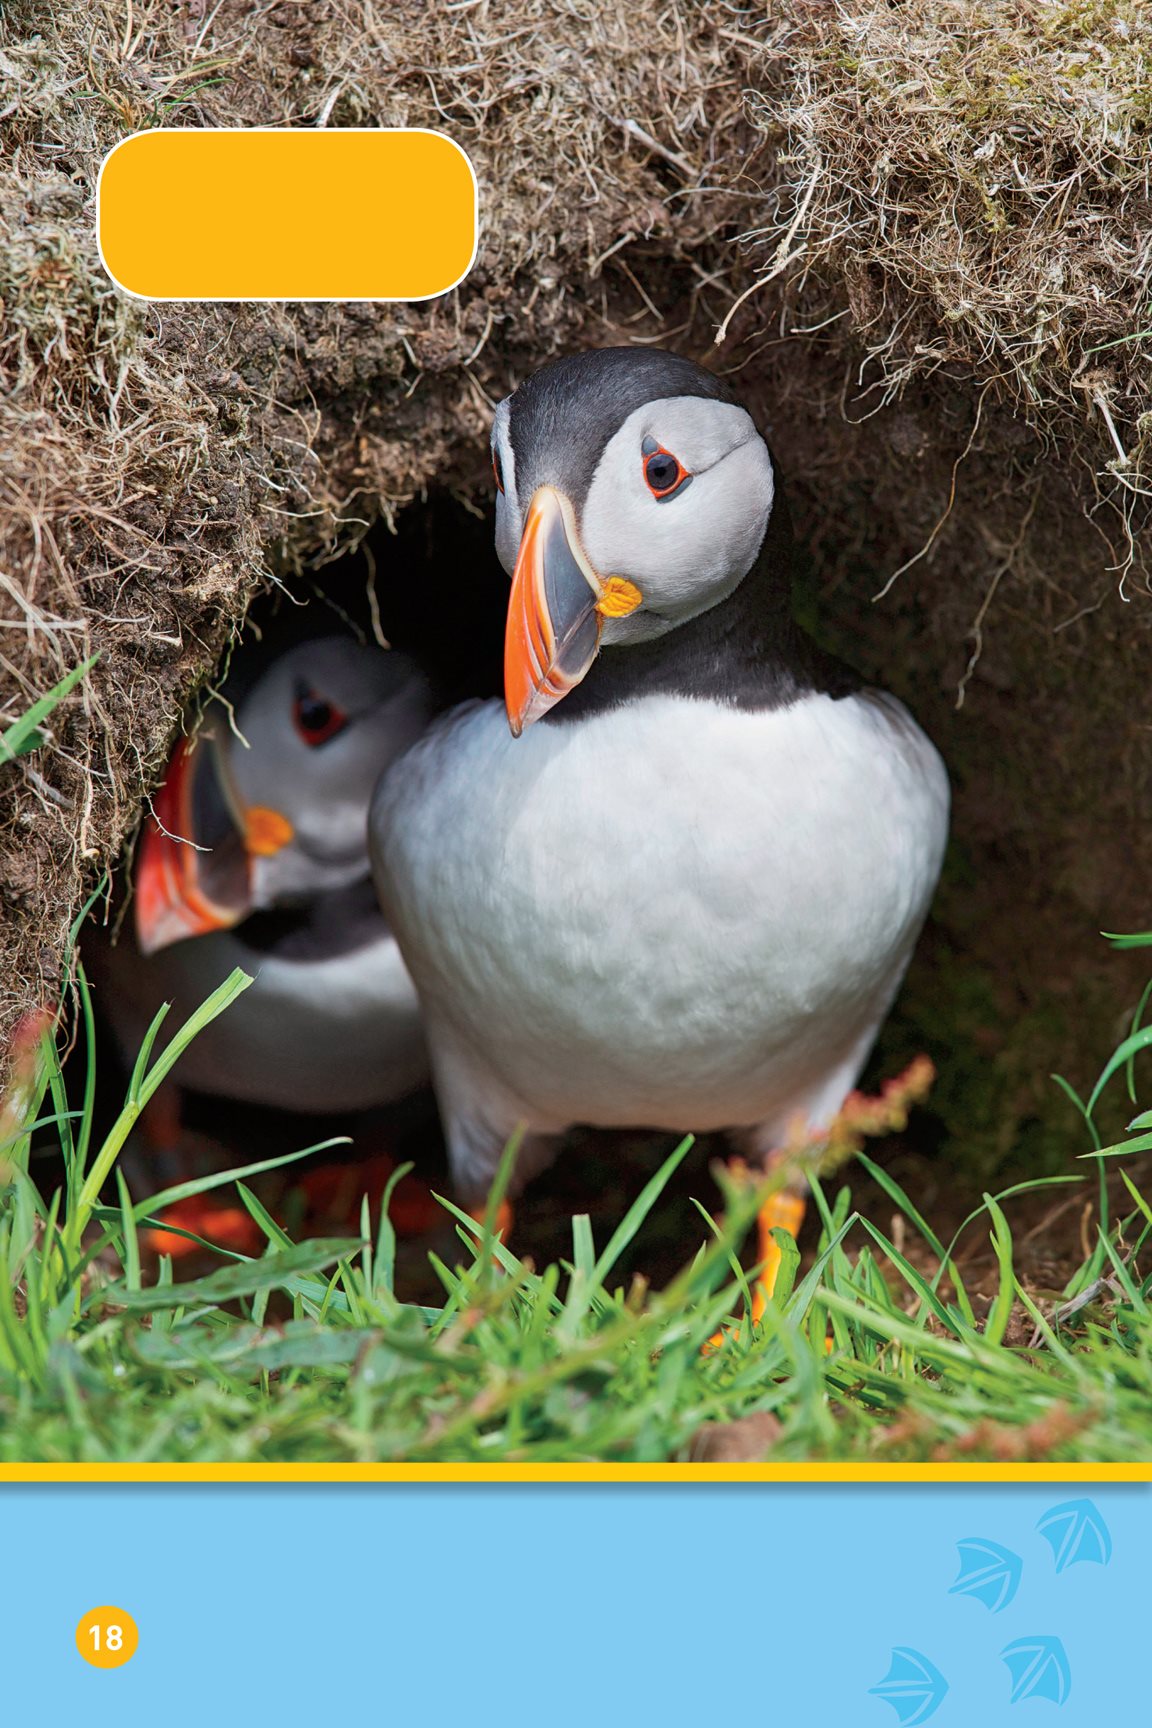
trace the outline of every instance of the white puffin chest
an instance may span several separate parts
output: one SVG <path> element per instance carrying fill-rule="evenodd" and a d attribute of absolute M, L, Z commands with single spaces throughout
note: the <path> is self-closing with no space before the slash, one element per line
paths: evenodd
<path fill-rule="evenodd" d="M 499 704 L 476 706 L 448 718 L 385 781 L 378 824 L 380 889 L 430 1017 L 453 1054 L 534 1126 L 552 1129 L 576 1121 L 702 1129 L 762 1121 L 814 1105 L 829 1076 L 869 1042 L 897 986 L 935 885 L 946 833 L 948 785 L 937 753 L 897 702 L 871 695 L 839 700 L 814 694 L 782 710 L 757 712 L 677 697 L 650 697 L 567 724 L 541 724 L 512 739 Z"/>
<path fill-rule="evenodd" d="M 94 944 L 88 952 L 125 1061 L 131 1063 L 155 1011 L 163 1000 L 173 1003 L 172 1024 L 189 1017 L 237 966 L 255 980 L 224 1015 L 200 1033 L 182 1058 L 174 1076 L 180 1085 L 221 1097 L 307 1113 L 366 1110 L 389 1103 L 418 1087 L 427 1077 L 427 1060 L 415 991 L 393 938 L 387 932 L 359 949 L 305 963 L 249 948 L 242 926 L 176 944 L 149 958 L 127 943 L 114 953 L 106 944 Z"/>

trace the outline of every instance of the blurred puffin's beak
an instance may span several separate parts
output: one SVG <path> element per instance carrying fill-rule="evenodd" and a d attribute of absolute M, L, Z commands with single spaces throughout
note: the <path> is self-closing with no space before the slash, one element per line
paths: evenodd
<path fill-rule="evenodd" d="M 598 651 L 603 617 L 624 617 L 641 603 L 642 595 L 634 585 L 621 577 L 602 578 L 590 565 L 579 542 L 572 503 L 554 487 L 544 485 L 536 491 L 529 504 L 513 576 L 506 630 L 504 671 L 506 708 L 513 736 L 544 714 L 584 678 Z"/>
<path fill-rule="evenodd" d="M 143 832 L 135 875 L 135 928 L 139 948 L 146 956 L 182 940 L 234 927 L 253 909 L 251 859 L 273 855 L 293 838 L 292 825 L 278 812 L 262 806 L 238 806 L 219 781 L 217 753 L 204 737 L 179 744 Z"/>

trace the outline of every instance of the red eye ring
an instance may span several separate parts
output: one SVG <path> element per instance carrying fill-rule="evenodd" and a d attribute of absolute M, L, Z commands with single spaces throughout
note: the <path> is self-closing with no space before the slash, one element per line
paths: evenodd
<path fill-rule="evenodd" d="M 307 746 L 314 748 L 321 746 L 344 730 L 348 724 L 348 716 L 337 706 L 311 687 L 301 687 L 297 692 L 293 710 L 293 720 L 298 735 Z"/>
<path fill-rule="evenodd" d="M 676 456 L 651 438 L 646 438 L 642 445 L 643 471 L 646 484 L 656 502 L 667 501 L 686 487 L 692 479 L 692 473 L 684 468 Z"/>

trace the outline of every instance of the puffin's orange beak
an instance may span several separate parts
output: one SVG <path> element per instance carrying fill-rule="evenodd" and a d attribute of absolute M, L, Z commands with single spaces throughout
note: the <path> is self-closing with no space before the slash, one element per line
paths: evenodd
<path fill-rule="evenodd" d="M 234 927 L 252 908 L 250 860 L 254 856 L 271 856 L 293 837 L 292 825 L 278 811 L 250 805 L 238 812 L 230 810 L 220 835 L 213 835 L 210 849 L 202 848 L 197 834 L 196 807 L 197 774 L 214 774 L 214 764 L 201 756 L 207 745 L 203 738 L 178 745 L 142 835 L 135 875 L 135 925 L 138 945 L 145 956 L 184 939 Z"/>
<path fill-rule="evenodd" d="M 504 672 L 506 709 L 514 737 L 563 698 L 582 680 L 597 655 L 603 618 L 625 616 L 641 604 L 641 592 L 623 577 L 602 578 L 590 565 L 581 546 L 570 501 L 552 486 L 542 486 L 534 493 L 528 508 L 512 581 L 506 630 Z"/>

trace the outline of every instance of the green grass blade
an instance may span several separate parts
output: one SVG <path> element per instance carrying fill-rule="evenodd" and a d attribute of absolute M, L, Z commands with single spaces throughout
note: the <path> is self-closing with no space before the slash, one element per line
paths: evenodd
<path fill-rule="evenodd" d="M 373 1294 L 378 1300 L 381 1294 L 389 1298 L 393 1297 L 397 1242 L 396 1233 L 390 1214 L 392 1199 L 399 1184 L 414 1167 L 409 1161 L 398 1166 L 389 1177 L 382 1196 L 380 1218 L 374 1260 Z"/>
<path fill-rule="evenodd" d="M 1106 1063 L 1087 1102 L 1086 1111 L 1090 1117 L 1108 1083 L 1118 1070 L 1126 1068 L 1133 1058 L 1152 1045 L 1152 1027 L 1146 1027 L 1123 1040 Z"/>
<path fill-rule="evenodd" d="M 674 1174 L 694 1143 L 694 1136 L 688 1135 L 679 1143 L 644 1187 L 612 1235 L 596 1263 L 591 1276 L 593 1286 L 604 1285 L 609 1273 L 625 1250 L 632 1242 Z"/>
<path fill-rule="evenodd" d="M 870 1234 L 910 1287 L 920 1297 L 925 1308 L 933 1313 L 942 1326 L 955 1336 L 960 1336 L 962 1331 L 933 1288 L 900 1252 L 885 1234 L 864 1217 L 859 1220 L 863 1228 Z"/>
<path fill-rule="evenodd" d="M 172 1038 L 141 1084 L 139 1098 L 141 1105 L 145 1105 L 175 1066 L 181 1056 L 198 1034 L 223 1013 L 253 982 L 253 977 L 236 967 L 229 976 L 189 1018 Z"/>
<path fill-rule="evenodd" d="M 999 1269 L 998 1289 L 984 1329 L 985 1341 L 1000 1346 L 1005 1335 L 1013 1307 L 1016 1285 L 1013 1261 L 1013 1249 L 1011 1232 L 1003 1211 L 992 1196 L 987 1193 L 982 1197 L 993 1223 L 992 1242 Z"/>
<path fill-rule="evenodd" d="M 69 1221 L 68 1236 L 74 1246 L 78 1245 L 100 1193 L 143 1108 L 198 1033 L 219 1016 L 254 980 L 237 967 L 229 977 L 183 1025 L 145 1077 L 140 1077 L 142 1060 L 138 1062 L 129 1091 L 129 1099 L 86 1175 Z M 145 1045 L 149 1050 L 166 1008 L 153 1023 Z"/>
<path fill-rule="evenodd" d="M 74 668 L 21 716 L 0 734 L 0 764 L 11 761 L 44 742 L 39 727 L 64 698 L 78 685 L 97 662 L 99 655 L 95 654 Z"/>
<path fill-rule="evenodd" d="M 357 1251 L 361 1245 L 358 1239 L 315 1239 L 281 1253 L 231 1265 L 198 1279 L 164 1288 L 157 1286 L 134 1291 L 123 1285 L 110 1286 L 104 1299 L 130 1309 L 147 1309 L 176 1306 L 216 1305 L 233 1301 L 267 1289 L 286 1288 L 285 1280 L 310 1275 Z"/>
<path fill-rule="evenodd" d="M 133 1216 L 130 1192 L 122 1171 L 117 1167 L 115 1174 L 120 1203 L 119 1214 L 122 1236 L 122 1255 L 126 1286 L 133 1292 L 140 1290 L 142 1282 L 138 1235 L 136 1222 Z"/>
<path fill-rule="evenodd" d="M 897 1181 L 885 1170 L 862 1152 L 857 1154 L 857 1161 L 869 1174 L 915 1226 L 922 1238 L 941 1262 L 947 1259 L 946 1251 L 940 1239 L 928 1224 Z"/>
<path fill-rule="evenodd" d="M 249 1188 L 241 1180 L 235 1180 L 238 1196 L 271 1245 L 282 1248 L 290 1248 L 294 1245 L 291 1239 Z"/>
<path fill-rule="evenodd" d="M 76 1160 L 79 1171 L 83 1172 L 87 1167 L 92 1129 L 95 1115 L 96 1065 L 96 1038 L 95 1019 L 91 990 L 82 963 L 77 961 L 75 971 L 82 1018 L 84 1058 L 85 1066 L 80 1125 L 76 1138 Z"/>

